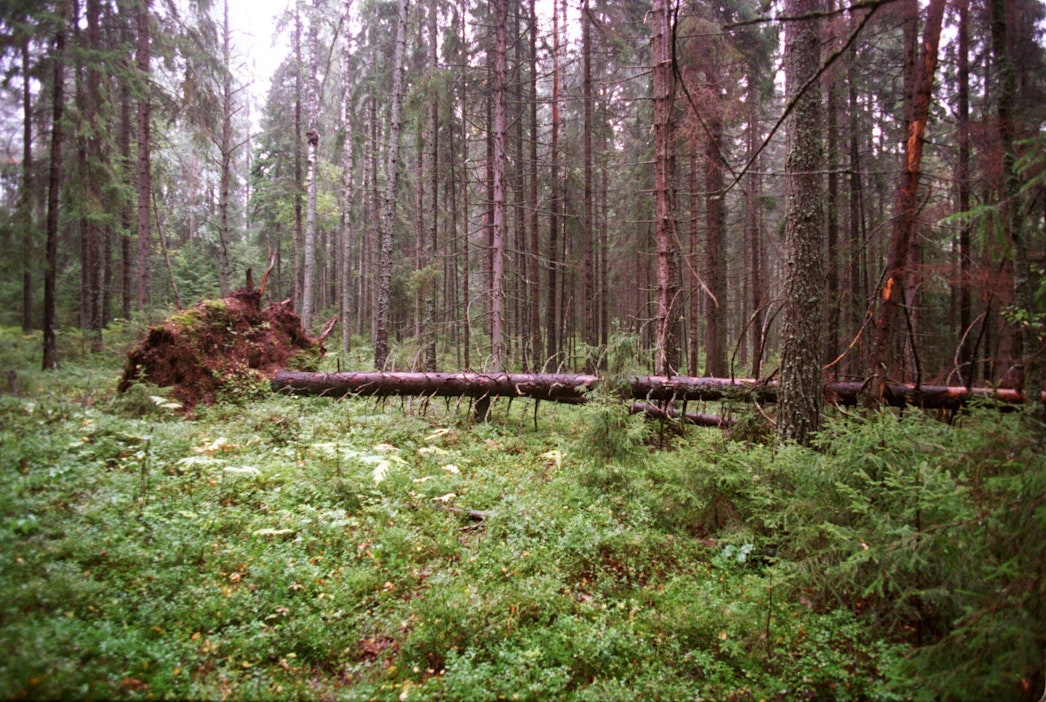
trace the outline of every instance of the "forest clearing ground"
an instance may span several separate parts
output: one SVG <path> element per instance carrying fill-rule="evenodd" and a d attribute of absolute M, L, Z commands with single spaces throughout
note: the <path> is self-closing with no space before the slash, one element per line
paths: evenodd
<path fill-rule="evenodd" d="M 612 401 L 582 407 L 542 405 L 535 421 L 532 404 L 496 402 L 490 422 L 474 424 L 466 403 L 347 400 L 272 396 L 202 408 L 192 422 L 175 415 L 157 387 L 113 393 L 119 373 L 117 356 L 70 358 L 55 375 L 34 371 L 39 338 L 3 330 L 0 367 L 17 369 L 19 394 L 0 394 L 0 646 L 0 698 L 106 698 L 110 697 L 424 699 L 915 699 L 937 694 L 1030 698 L 1042 680 L 1044 585 L 1036 577 L 1046 543 L 1046 462 L 1011 418 L 973 413 L 955 428 L 912 414 L 884 413 L 864 423 L 832 421 L 818 450 L 737 442 L 718 429 L 683 428 L 668 433 Z M 446 508 L 483 511 L 478 522 Z"/>

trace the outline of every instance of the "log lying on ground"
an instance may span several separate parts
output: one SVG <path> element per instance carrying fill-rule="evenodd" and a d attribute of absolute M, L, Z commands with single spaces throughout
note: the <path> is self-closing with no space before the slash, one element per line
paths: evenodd
<path fill-rule="evenodd" d="M 271 386 L 274 391 L 293 394 L 341 397 L 350 395 L 371 396 L 487 397 L 523 397 L 569 403 L 583 403 L 603 380 L 597 375 L 565 374 L 362 372 L 324 373 L 281 371 L 272 378 Z M 641 401 L 718 401 L 728 399 L 775 402 L 778 385 L 751 379 L 736 379 L 648 376 L 636 376 L 623 383 L 618 395 Z M 1011 405 L 1023 403 L 1023 394 L 1018 390 L 940 386 L 916 386 L 904 384 L 888 384 L 884 392 L 884 402 L 895 407 L 912 406 L 934 409 L 959 409 L 973 400 L 992 401 Z M 833 382 L 825 385 L 828 401 L 846 406 L 857 406 L 863 385 L 858 382 Z"/>
<path fill-rule="evenodd" d="M 677 408 L 670 406 L 666 407 L 648 402 L 634 401 L 630 407 L 630 412 L 634 414 L 644 414 L 647 418 L 680 420 L 698 426 L 728 429 L 736 425 L 738 420 L 734 417 L 724 417 L 702 413 L 690 412 L 681 412 Z"/>

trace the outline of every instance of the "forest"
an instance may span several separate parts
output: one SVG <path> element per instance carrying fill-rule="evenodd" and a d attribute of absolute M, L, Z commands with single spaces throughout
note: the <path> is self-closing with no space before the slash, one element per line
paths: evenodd
<path fill-rule="evenodd" d="M 1046 384 L 1046 5 L 1035 0 L 723 0 L 287 0 L 270 19 L 277 66 L 265 91 L 225 0 L 7 0 L 0 8 L 0 552 L 0 698 L 402 699 L 1039 700 L 1046 685 Z"/>

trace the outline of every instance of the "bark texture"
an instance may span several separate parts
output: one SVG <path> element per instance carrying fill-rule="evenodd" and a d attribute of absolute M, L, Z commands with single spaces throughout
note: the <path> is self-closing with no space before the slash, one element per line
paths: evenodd
<path fill-rule="evenodd" d="M 679 256 L 675 216 L 675 176 L 673 107 L 676 87 L 674 68 L 673 45 L 674 9 L 672 0 L 654 0 L 650 19 L 653 29 L 653 98 L 654 104 L 655 232 L 657 251 L 657 277 L 655 370 L 658 374 L 671 375 L 679 369 L 677 330 L 679 319 Z"/>
<path fill-rule="evenodd" d="M 307 145 L 305 186 L 306 194 L 306 204 L 303 259 L 302 264 L 302 292 L 300 306 L 302 322 L 307 330 L 311 326 L 316 297 L 317 181 L 319 133 L 319 82 L 318 78 L 319 66 L 319 33 L 320 13 L 318 5 L 312 8 L 309 19 L 308 50 L 308 66 L 306 79 L 306 122 L 309 126 L 306 136 Z"/>
<path fill-rule="evenodd" d="M 351 216 L 354 193 L 354 155 L 353 151 L 354 129 L 352 106 L 352 90 L 347 84 L 342 97 L 341 114 L 343 141 L 341 160 L 342 173 L 341 192 L 342 214 L 338 253 L 342 278 L 338 284 L 339 293 L 338 298 L 339 314 L 341 321 L 342 352 L 347 354 L 350 349 L 353 324 L 351 323 L 352 293 L 351 255 L 352 247 Z M 352 65 L 352 45 L 351 34 L 347 28 L 343 44 L 342 61 L 343 72 L 348 75 Z M 343 12 L 343 23 L 346 28 L 350 27 L 352 0 L 345 0 Z"/>
<path fill-rule="evenodd" d="M 918 69 L 908 123 L 908 136 L 905 149 L 905 161 L 897 193 L 896 210 L 887 258 L 886 277 L 882 290 L 870 360 L 869 374 L 871 381 L 865 403 L 868 408 L 879 405 L 885 384 L 890 377 L 894 362 L 892 350 L 893 338 L 908 270 L 914 233 L 918 220 L 918 196 L 922 165 L 922 157 L 937 59 L 939 41 L 944 10 L 944 0 L 931 0 L 924 32 L 922 57 Z"/>
<path fill-rule="evenodd" d="M 275 374 L 271 382 L 272 391 L 301 395 L 340 397 L 355 395 L 381 397 L 396 396 L 463 397 L 523 397 L 567 403 L 582 403 L 605 380 L 601 376 L 588 374 L 560 374 L 486 373 L 358 372 L 326 373 L 281 371 Z M 780 399 L 782 385 L 758 380 L 677 376 L 635 376 L 615 385 L 624 397 L 646 402 L 752 400 L 769 403 Z M 985 388 L 968 389 L 957 386 L 915 386 L 911 384 L 886 384 L 883 402 L 896 407 L 914 406 L 929 409 L 958 410 L 973 400 L 991 401 L 1011 405 L 1023 404 L 1024 396 L 1020 390 Z M 843 406 L 857 406 L 862 388 L 861 382 L 834 382 L 823 385 L 822 393 L 831 403 Z M 1046 392 L 1040 398 L 1046 404 Z"/>
<path fill-rule="evenodd" d="M 395 223 L 395 201 L 399 164 L 399 144 L 402 127 L 403 76 L 408 4 L 406 0 L 399 0 L 393 64 L 392 100 L 390 113 L 385 192 L 381 207 L 381 216 L 378 252 L 378 284 L 375 305 L 374 359 L 376 368 L 381 369 L 388 363 L 389 350 L 388 332 L 390 295 L 392 272 L 392 233 Z"/>
<path fill-rule="evenodd" d="M 495 0 L 495 30 L 493 120 L 493 189 L 491 271 L 491 367 L 496 370 L 504 369 L 504 300 L 506 228 L 506 116 L 507 40 L 506 33 L 507 15 L 506 0 Z"/>
<path fill-rule="evenodd" d="M 151 299 L 151 280 L 150 263 L 151 245 L 150 210 L 152 198 L 151 146 L 151 99 L 150 10 L 151 0 L 142 0 L 137 13 L 137 39 L 136 56 L 139 81 L 137 107 L 137 289 L 136 309 L 141 312 L 149 306 Z"/>
<path fill-rule="evenodd" d="M 786 73 L 789 98 L 796 100 L 791 122 L 791 146 L 785 163 L 789 187 L 786 221 L 787 268 L 785 314 L 782 332 L 781 395 L 777 429 L 780 438 L 806 444 L 820 428 L 824 400 L 821 357 L 824 320 L 824 251 L 822 235 L 822 207 L 823 185 L 820 173 L 823 163 L 820 93 L 819 86 L 811 80 L 818 70 L 820 58 L 819 22 L 815 18 L 789 23 L 786 44 Z M 815 13 L 820 9 L 819 0 L 788 0 L 785 13 L 795 17 Z"/>
<path fill-rule="evenodd" d="M 1028 419 L 1032 426 L 1041 432 L 1046 428 L 1046 415 L 1041 404 L 1032 401 L 1043 385 L 1043 364 L 1040 356 L 1042 321 L 1038 316 L 1035 292 L 1038 282 L 1032 271 L 1029 255 L 1029 238 L 1026 232 L 1024 207 L 1021 192 L 1022 183 L 1017 164 L 1015 108 L 1017 98 L 1018 78 L 1008 34 L 1009 19 L 1005 0 L 990 0 L 990 6 L 992 51 L 999 76 L 998 117 L 997 121 L 1004 176 L 1001 218 L 1008 233 L 1012 249 L 1013 271 L 1013 296 L 1019 322 L 1019 360 L 1023 374 L 1023 386 L 1028 402 Z M 1046 431 L 1040 437 L 1046 442 Z"/>
<path fill-rule="evenodd" d="M 230 290 L 230 261 L 229 257 L 230 235 L 229 213 L 232 181 L 232 156 L 233 152 L 232 131 L 233 98 L 232 79 L 231 30 L 229 20 L 229 1 L 225 0 L 223 7 L 223 69 L 222 92 L 222 122 L 218 143 L 220 172 L 219 177 L 219 252 L 220 289 L 222 296 L 227 295 Z"/>
<path fill-rule="evenodd" d="M 57 257 L 59 214 L 59 199 L 62 177 L 62 160 L 65 66 L 68 6 L 67 0 L 62 0 L 57 7 L 59 22 L 55 38 L 53 87 L 51 148 L 48 179 L 46 230 L 46 262 L 44 286 L 43 341 L 42 370 L 57 370 L 56 301 Z"/>

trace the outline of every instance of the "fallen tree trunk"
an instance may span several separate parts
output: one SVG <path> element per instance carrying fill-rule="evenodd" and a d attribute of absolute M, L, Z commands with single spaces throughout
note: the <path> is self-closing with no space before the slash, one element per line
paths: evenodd
<path fill-rule="evenodd" d="M 487 397 L 523 397 L 569 403 L 583 403 L 603 380 L 597 375 L 562 374 L 367 372 L 320 373 L 282 371 L 273 376 L 271 386 L 274 391 L 293 394 L 341 397 L 351 395 L 372 396 Z M 776 384 L 749 379 L 637 376 L 629 379 L 616 394 L 624 398 L 647 401 L 717 401 L 729 399 L 775 402 L 777 389 Z M 886 384 L 882 401 L 894 407 L 913 406 L 931 409 L 960 409 L 973 399 L 1014 405 L 1023 403 L 1023 394 L 1019 390 L 944 386 L 916 386 L 905 384 Z M 857 382 L 833 382 L 825 385 L 828 402 L 846 406 L 856 406 L 864 384 Z"/>
<path fill-rule="evenodd" d="M 630 412 L 634 414 L 644 414 L 647 418 L 680 420 L 698 426 L 728 429 L 737 424 L 737 419 L 733 417 L 724 417 L 702 413 L 690 412 L 682 412 L 674 407 L 638 401 L 634 401 L 630 407 Z"/>

